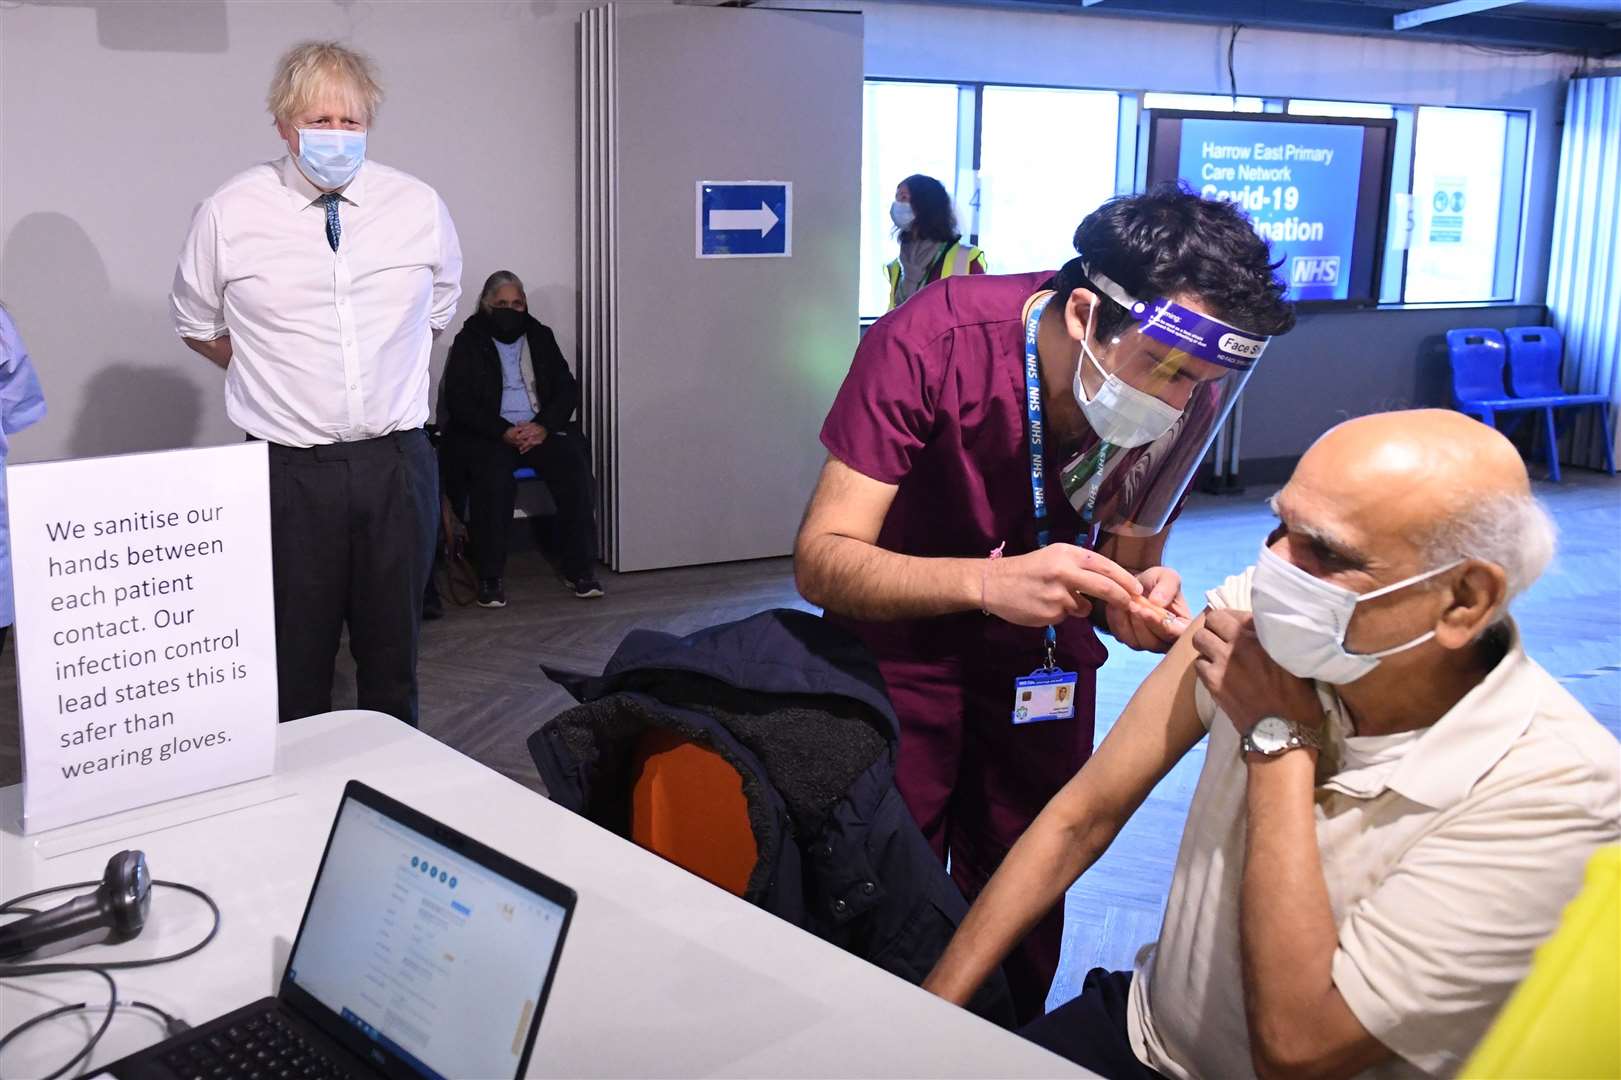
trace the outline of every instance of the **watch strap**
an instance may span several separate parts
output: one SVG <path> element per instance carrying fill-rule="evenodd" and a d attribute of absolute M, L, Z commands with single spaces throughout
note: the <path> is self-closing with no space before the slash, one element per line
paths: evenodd
<path fill-rule="evenodd" d="M 1263 750 L 1254 744 L 1250 732 L 1245 732 L 1241 741 L 1241 753 L 1256 753 L 1271 757 L 1279 756 L 1292 750 L 1308 748 L 1321 751 L 1323 744 L 1322 731 L 1280 717 L 1290 728 L 1290 736 L 1285 745 L 1278 749 L 1270 752 Z"/>

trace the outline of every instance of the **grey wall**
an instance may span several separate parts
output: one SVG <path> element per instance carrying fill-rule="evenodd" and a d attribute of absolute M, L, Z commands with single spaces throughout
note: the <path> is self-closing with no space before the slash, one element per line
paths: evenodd
<path fill-rule="evenodd" d="M 621 4 L 618 34 L 617 362 L 615 424 L 616 568 L 629 570 L 787 554 L 823 456 L 816 435 L 855 348 L 863 21 L 858 15 Z M 792 180 L 792 258 L 695 259 L 695 190 L 699 180 Z"/>
<path fill-rule="evenodd" d="M 1242 460 L 1253 462 L 1296 458 L 1317 435 L 1344 419 L 1375 412 L 1422 407 L 1450 407 L 1449 371 L 1445 350 L 1444 332 L 1455 327 L 1505 327 L 1542 323 L 1545 310 L 1539 305 L 1444 309 L 1422 308 L 1376 312 L 1302 313 L 1294 331 L 1272 343 L 1243 394 Z M 1250 468 L 1251 474 L 1266 475 L 1268 470 Z"/>
<path fill-rule="evenodd" d="M 25 0 L 0 7 L 0 293 L 24 334 L 46 390 L 51 416 L 14 440 L 13 461 L 228 442 L 242 437 L 224 416 L 220 373 L 183 347 L 170 328 L 166 298 L 179 247 L 196 203 L 232 173 L 285 152 L 263 107 L 276 57 L 297 40 L 327 36 L 351 41 L 378 60 L 387 96 L 369 142 L 372 157 L 420 176 L 440 190 L 458 226 L 465 256 L 464 290 L 472 294 L 494 268 L 513 269 L 527 282 L 532 308 L 572 353 L 576 331 L 576 203 L 575 22 L 585 3 L 494 0 L 223 2 L 219 0 L 63 0 L 47 4 Z M 455 325 L 472 310 L 465 296 Z M 449 340 L 435 350 L 435 374 Z"/>

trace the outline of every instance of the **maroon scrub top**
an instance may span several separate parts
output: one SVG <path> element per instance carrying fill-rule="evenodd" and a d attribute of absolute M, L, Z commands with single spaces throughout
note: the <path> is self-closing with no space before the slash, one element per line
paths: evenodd
<path fill-rule="evenodd" d="M 929 286 L 873 325 L 863 338 L 821 432 L 822 443 L 834 457 L 864 476 L 899 486 L 877 541 L 880 547 L 910 556 L 983 558 L 1005 541 L 1007 557 L 1036 550 L 1025 410 L 1023 307 L 1032 295 L 1051 285 L 1052 271 L 1014 275 L 952 276 Z M 959 655 L 1006 664 L 1010 708 L 1014 677 L 1040 666 L 1044 630 L 1016 626 L 977 612 L 885 623 L 837 619 L 860 635 L 880 659 Z M 1057 626 L 1059 663 L 1081 674 L 1078 701 L 1090 701 L 1095 670 L 1107 656 L 1088 619 L 1073 618 Z M 1049 436 L 1046 446 L 1047 507 L 1051 541 L 1086 545 L 1088 532 L 1062 492 L 1058 475 L 1069 453 Z"/>

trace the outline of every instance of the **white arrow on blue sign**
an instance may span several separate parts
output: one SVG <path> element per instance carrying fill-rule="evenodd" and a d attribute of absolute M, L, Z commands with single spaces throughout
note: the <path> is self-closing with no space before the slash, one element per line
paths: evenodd
<path fill-rule="evenodd" d="M 697 185 L 697 258 L 791 257 L 792 206 L 792 183 L 785 181 L 699 181 Z"/>

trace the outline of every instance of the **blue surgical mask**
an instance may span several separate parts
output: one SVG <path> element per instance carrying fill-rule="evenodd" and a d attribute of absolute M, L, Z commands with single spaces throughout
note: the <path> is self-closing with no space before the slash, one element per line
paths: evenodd
<path fill-rule="evenodd" d="M 298 162 L 306 177 L 319 187 L 328 190 L 340 189 L 352 180 L 365 160 L 366 132 L 341 129 L 300 129 Z"/>

